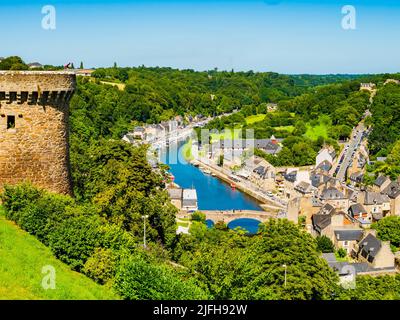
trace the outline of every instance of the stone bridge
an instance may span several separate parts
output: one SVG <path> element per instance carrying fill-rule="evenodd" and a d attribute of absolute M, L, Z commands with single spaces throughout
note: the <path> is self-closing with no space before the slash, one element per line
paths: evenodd
<path fill-rule="evenodd" d="M 272 213 L 263 211 L 249 210 L 233 210 L 225 211 L 219 210 L 209 211 L 205 210 L 201 210 L 202 213 L 206 215 L 206 219 L 214 222 L 215 223 L 221 221 L 227 224 L 234 220 L 244 218 L 248 218 L 257 220 L 261 222 L 264 222 L 271 218 L 275 218 L 277 217 L 276 213 Z"/>

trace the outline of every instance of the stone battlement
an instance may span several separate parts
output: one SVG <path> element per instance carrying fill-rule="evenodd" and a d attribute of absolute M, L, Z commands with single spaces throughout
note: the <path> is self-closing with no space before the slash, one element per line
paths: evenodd
<path fill-rule="evenodd" d="M 0 71 L 0 92 L 52 92 L 73 91 L 76 85 L 76 77 L 73 72 L 43 71 Z"/>
<path fill-rule="evenodd" d="M 72 194 L 69 167 L 68 124 L 69 102 L 74 92 L 76 85 L 76 75 L 70 72 L 34 71 L 0 71 L 0 189 L 7 184 L 14 184 L 26 181 L 38 186 L 59 193 Z"/>

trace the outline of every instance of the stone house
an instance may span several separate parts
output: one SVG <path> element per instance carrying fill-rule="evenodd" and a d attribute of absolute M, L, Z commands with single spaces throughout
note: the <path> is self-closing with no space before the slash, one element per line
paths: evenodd
<path fill-rule="evenodd" d="M 187 211 L 189 212 L 193 212 L 198 210 L 198 205 L 197 194 L 196 189 L 183 189 L 182 198 L 182 209 Z"/>
<path fill-rule="evenodd" d="M 390 199 L 390 207 L 391 209 L 390 214 L 393 215 L 400 215 L 400 184 L 397 182 L 391 182 L 383 191 L 382 193 L 387 195 Z"/>
<path fill-rule="evenodd" d="M 350 206 L 348 210 L 348 214 L 353 218 L 359 221 L 366 221 L 370 223 L 372 222 L 372 215 L 368 213 L 368 212 L 364 207 L 362 204 L 358 203 L 350 205 Z"/>
<path fill-rule="evenodd" d="M 387 195 L 376 192 L 366 191 L 361 194 L 361 202 L 367 211 L 368 214 L 372 216 L 373 221 L 377 221 L 381 219 L 388 214 L 390 214 L 390 199 Z"/>
<path fill-rule="evenodd" d="M 331 148 L 322 148 L 319 152 L 316 157 L 316 167 L 318 167 L 322 162 L 326 161 L 330 163 L 332 165 L 334 161 L 336 158 L 336 151 Z"/>
<path fill-rule="evenodd" d="M 310 197 L 312 194 L 314 189 L 310 183 L 304 181 L 300 181 L 296 186 L 295 184 L 294 189 L 298 194 L 299 196 Z"/>
<path fill-rule="evenodd" d="M 182 199 L 183 191 L 181 188 L 177 188 L 175 189 L 168 189 L 168 193 L 170 197 L 171 201 L 172 204 L 180 210 L 182 209 Z"/>
<path fill-rule="evenodd" d="M 361 184 L 363 182 L 364 174 L 360 171 L 356 171 L 350 175 L 350 180 L 353 185 Z"/>
<path fill-rule="evenodd" d="M 334 240 L 333 242 L 336 248 L 338 249 L 342 248 L 346 250 L 347 254 L 350 255 L 355 245 L 363 238 L 364 232 L 362 229 L 338 229 L 334 231 Z"/>
<path fill-rule="evenodd" d="M 320 195 L 320 200 L 333 206 L 334 208 L 345 211 L 347 212 L 349 205 L 349 199 L 340 191 L 335 187 L 328 187 L 324 188 Z"/>
<path fill-rule="evenodd" d="M 382 192 L 391 182 L 391 180 L 387 177 L 383 175 L 379 175 L 374 182 L 373 187 L 373 191 L 378 192 Z"/>
<path fill-rule="evenodd" d="M 375 268 L 395 268 L 395 256 L 392 252 L 390 246 L 390 242 L 386 242 L 378 240 L 372 232 L 371 233 L 367 233 L 365 237 L 354 247 L 352 253 L 353 257 L 357 259 L 362 262 L 367 262 Z"/>
<path fill-rule="evenodd" d="M 318 213 L 313 215 L 312 218 L 313 232 L 311 233 L 315 236 L 321 236 L 325 235 L 333 241 L 334 241 L 334 230 L 345 227 L 351 227 L 352 223 L 346 216 L 346 214 L 342 211 L 336 210 L 333 206 L 329 204 L 325 204 Z"/>
<path fill-rule="evenodd" d="M 146 129 L 143 127 L 138 127 L 140 126 L 136 127 L 135 127 L 133 131 L 133 138 L 136 139 L 145 140 L 145 135 Z"/>

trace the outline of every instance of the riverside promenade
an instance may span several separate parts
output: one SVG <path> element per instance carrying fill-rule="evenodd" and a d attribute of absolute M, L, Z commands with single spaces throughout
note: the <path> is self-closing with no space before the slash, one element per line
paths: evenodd
<path fill-rule="evenodd" d="M 199 165 L 208 170 L 221 180 L 226 182 L 230 184 L 234 184 L 235 188 L 247 194 L 256 199 L 262 203 L 260 206 L 265 210 L 271 211 L 279 211 L 287 208 L 287 203 L 279 199 L 273 198 L 265 192 L 254 186 L 251 182 L 238 178 L 232 179 L 232 174 L 227 170 L 209 162 L 208 159 L 200 158 L 190 161 L 194 165 Z"/>

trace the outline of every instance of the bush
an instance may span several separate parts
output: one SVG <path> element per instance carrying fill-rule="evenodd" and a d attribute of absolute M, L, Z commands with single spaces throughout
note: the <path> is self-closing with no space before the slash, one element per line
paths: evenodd
<path fill-rule="evenodd" d="M 343 248 L 339 248 L 341 249 L 338 249 L 337 253 L 340 258 L 345 258 L 347 255 L 347 251 Z"/>
<path fill-rule="evenodd" d="M 180 300 L 207 299 L 208 295 L 202 290 L 197 287 L 196 284 L 189 281 L 184 281 L 177 276 L 177 271 L 167 266 L 151 264 L 138 257 L 134 257 L 124 262 L 121 266 L 116 276 L 114 286 L 115 290 L 123 297 L 130 300 Z"/>
<path fill-rule="evenodd" d="M 109 249 L 97 248 L 93 254 L 86 262 L 82 271 L 88 276 L 97 282 L 101 284 L 106 284 L 114 278 L 118 261 L 118 257 L 116 253 Z"/>
<path fill-rule="evenodd" d="M 316 238 L 317 244 L 317 249 L 323 253 L 329 253 L 334 252 L 334 246 L 331 240 L 326 236 L 319 236 Z"/>
<path fill-rule="evenodd" d="M 193 221 L 204 222 L 206 221 L 206 215 L 203 213 L 199 211 L 197 211 L 192 214 L 192 219 Z"/>
<path fill-rule="evenodd" d="M 86 261 L 94 252 L 95 248 L 99 247 L 101 234 L 99 229 L 101 224 L 100 219 L 94 216 L 79 216 L 67 219 L 62 223 L 58 227 L 49 237 L 49 244 L 56 257 L 68 264 L 75 270 L 81 270 Z"/>
<path fill-rule="evenodd" d="M 30 205 L 38 199 L 43 195 L 43 191 L 38 189 L 34 187 L 30 184 L 20 184 L 22 185 L 12 186 L 6 185 L 2 194 L 1 197 L 2 202 L 6 210 L 6 218 L 13 221 L 18 222 L 20 216 L 21 210 Z"/>

